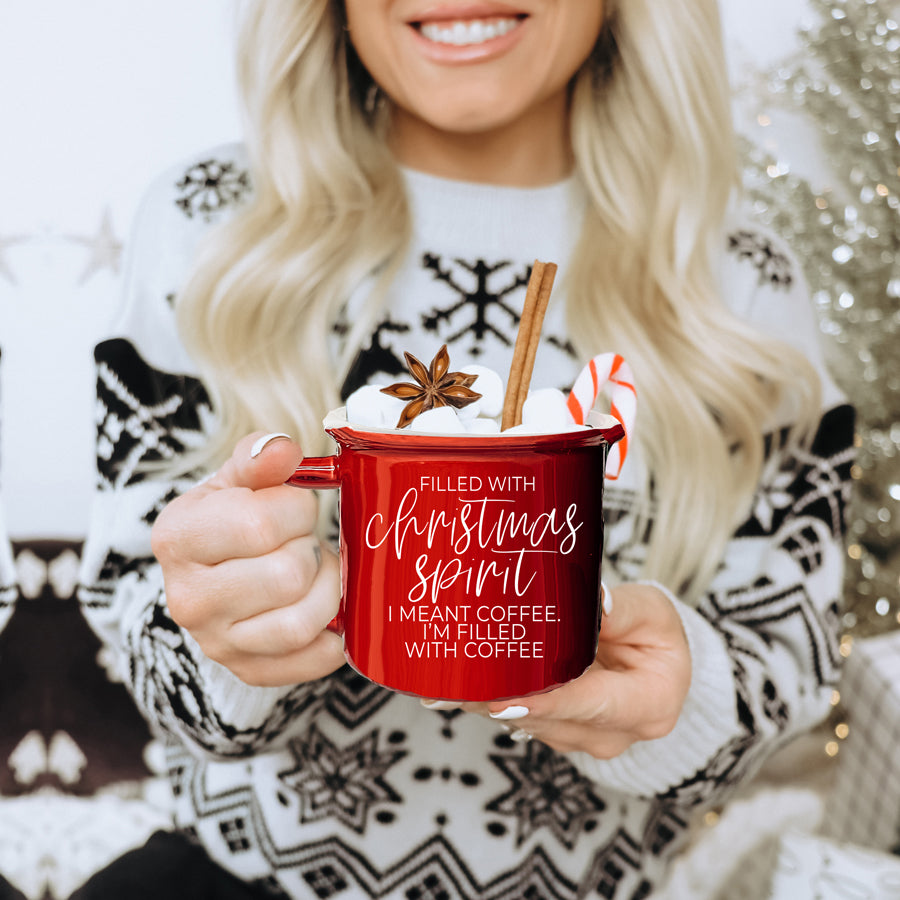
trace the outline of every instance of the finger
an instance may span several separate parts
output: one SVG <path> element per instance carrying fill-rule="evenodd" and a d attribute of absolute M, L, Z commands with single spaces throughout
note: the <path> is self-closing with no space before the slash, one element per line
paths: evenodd
<path fill-rule="evenodd" d="M 195 499 L 187 495 L 174 501 L 161 515 L 154 530 L 154 552 L 163 561 L 185 561 L 210 566 L 232 559 L 262 557 L 290 541 L 313 533 L 318 515 L 318 502 L 314 493 L 280 485 L 252 491 L 246 488 L 220 489 Z"/>
<path fill-rule="evenodd" d="M 622 586 L 612 589 L 604 585 L 607 592 L 606 603 L 607 608 L 612 607 L 610 611 L 604 610 L 601 618 L 600 633 L 600 640 L 604 642 L 619 642 L 632 633 L 641 623 L 642 619 L 639 608 L 628 590 L 628 586 Z"/>
<path fill-rule="evenodd" d="M 323 563 L 323 550 L 316 536 L 304 536 L 289 541 L 273 551 L 259 557 L 230 559 L 208 569 L 208 577 L 222 588 L 217 592 L 209 585 L 204 593 L 210 597 L 210 613 L 220 620 L 227 619 L 230 625 L 272 610 L 288 607 L 307 595 L 312 588 Z"/>
<path fill-rule="evenodd" d="M 598 740 L 602 734 L 616 732 L 632 736 L 632 740 L 646 740 L 665 735 L 674 727 L 683 699 L 673 692 L 668 670 L 664 667 L 635 671 L 609 671 L 595 665 L 581 677 L 555 690 L 521 699 L 488 704 L 493 718 L 498 718 L 497 713 L 511 707 L 527 709 L 527 714 L 507 722 L 534 734 L 558 736 L 557 730 L 576 726 L 585 728 L 584 737 L 590 741 Z"/>
<path fill-rule="evenodd" d="M 593 668 L 581 677 L 555 690 L 518 699 L 491 702 L 487 704 L 489 716 L 496 720 L 506 722 L 517 727 L 526 727 L 523 723 L 532 723 L 536 721 L 594 721 L 601 724 L 619 724 L 616 710 L 618 693 L 623 687 L 624 676 L 614 672 L 606 672 Z"/>
<path fill-rule="evenodd" d="M 247 654 L 235 657 L 228 662 L 222 661 L 236 676 L 249 685 L 273 687 L 304 683 L 323 678 L 340 668 L 345 662 L 342 638 L 329 631 L 321 631 L 314 641 L 299 652 L 293 652 L 278 656 L 262 656 L 254 654 Z"/>
<path fill-rule="evenodd" d="M 229 626 L 226 639 L 234 647 L 236 652 L 264 656 L 280 656 L 298 652 L 311 645 L 337 614 L 341 595 L 340 565 L 337 557 L 331 553 L 324 553 L 314 578 L 303 594 L 294 594 L 290 601 L 246 616 Z M 276 599 L 284 600 L 284 595 Z"/>
<path fill-rule="evenodd" d="M 548 714 L 546 710 L 537 710 L 537 714 L 532 714 L 525 706 L 517 704 L 503 708 L 513 714 L 508 717 L 494 715 L 490 717 L 517 742 L 526 742 L 533 738 L 538 739 L 560 752 L 588 751 L 597 758 L 606 759 L 620 754 L 640 738 L 634 733 L 611 728 L 599 728 L 595 722 L 572 721 Z M 464 704 L 463 710 L 488 716 L 490 707 L 499 704 Z M 520 702 L 525 703 L 535 699 L 531 697 Z"/>
<path fill-rule="evenodd" d="M 167 604 L 173 619 L 200 640 L 218 634 L 238 621 L 274 608 L 286 606 L 305 595 L 310 588 L 320 565 L 322 551 L 316 538 L 308 536 L 291 541 L 262 557 L 227 560 L 214 566 L 196 565 L 182 569 L 177 576 L 164 575 Z"/>
<path fill-rule="evenodd" d="M 233 555 L 259 555 L 278 546 L 289 538 L 311 531 L 317 512 L 317 502 L 312 492 L 294 490 L 283 485 L 303 456 L 299 446 L 281 435 L 265 444 L 266 435 L 256 432 L 240 441 L 230 459 L 210 478 L 168 504 L 154 523 L 152 537 L 154 554 L 164 563 L 195 562 L 214 564 Z M 278 504 L 272 508 L 272 520 L 267 510 L 270 497 L 278 497 Z M 255 447 L 259 451 L 256 457 L 250 456 Z"/>
<path fill-rule="evenodd" d="M 232 487 L 248 488 L 253 491 L 282 484 L 293 474 L 303 455 L 300 445 L 284 435 L 270 435 L 260 431 L 248 435 L 238 442 L 231 456 L 215 474 L 200 486 L 204 491 L 209 491 Z"/>
<path fill-rule="evenodd" d="M 460 701 L 447 700 L 427 698 L 422 698 L 420 701 L 421 705 L 427 709 L 434 711 L 451 711 L 459 709 L 466 709 L 466 705 Z"/>
<path fill-rule="evenodd" d="M 515 727 L 511 734 L 512 740 L 521 740 L 516 733 L 521 732 L 548 745 L 559 753 L 586 752 L 598 759 L 611 759 L 621 754 L 636 742 L 637 738 L 633 734 L 615 731 L 598 731 L 576 723 L 562 723 L 551 729 L 544 726 L 523 724 Z"/>
<path fill-rule="evenodd" d="M 614 599 L 611 612 L 602 616 L 599 638 L 600 644 L 639 644 L 643 646 L 664 646 L 683 637 L 683 630 L 679 615 L 670 601 L 659 589 L 649 584 L 630 583 L 621 585 L 610 591 Z"/>

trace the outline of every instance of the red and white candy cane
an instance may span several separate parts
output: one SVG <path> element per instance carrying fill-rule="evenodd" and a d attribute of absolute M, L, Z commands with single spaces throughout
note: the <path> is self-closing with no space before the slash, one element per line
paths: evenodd
<path fill-rule="evenodd" d="M 610 414 L 621 423 L 626 435 L 610 447 L 606 467 L 606 477 L 612 480 L 617 479 L 627 454 L 629 438 L 634 426 L 636 407 L 636 393 L 631 369 L 622 356 L 614 353 L 604 353 L 596 356 L 585 366 L 576 379 L 567 400 L 567 405 L 576 424 L 584 424 L 600 393 L 604 392 L 610 399 Z"/>

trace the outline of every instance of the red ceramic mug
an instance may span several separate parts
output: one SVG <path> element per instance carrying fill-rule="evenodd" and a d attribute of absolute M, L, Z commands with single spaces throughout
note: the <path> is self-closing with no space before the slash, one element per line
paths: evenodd
<path fill-rule="evenodd" d="M 599 582 L 603 536 L 602 499 L 607 449 L 625 435 L 622 425 L 545 435 L 447 436 L 349 427 L 338 410 L 323 423 L 340 448 L 335 456 L 304 459 L 288 483 L 306 488 L 339 488 L 342 598 L 333 629 L 343 634 L 347 662 L 368 679 L 398 691 L 429 698 L 465 701 L 508 699 L 554 688 L 581 675 L 595 658 L 600 620 Z"/>

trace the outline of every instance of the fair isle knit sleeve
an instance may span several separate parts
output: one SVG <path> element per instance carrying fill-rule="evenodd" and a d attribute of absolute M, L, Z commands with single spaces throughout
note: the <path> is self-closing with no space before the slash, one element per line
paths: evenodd
<path fill-rule="evenodd" d="M 0 632 L 2 632 L 12 616 L 19 593 L 16 570 L 12 548 L 4 521 L 2 499 L 0 499 Z"/>
<path fill-rule="evenodd" d="M 0 632 L 2 632 L 13 613 L 18 596 L 18 588 L 16 572 L 12 549 L 1 512 L 0 513 Z"/>
<path fill-rule="evenodd" d="M 110 654 L 116 677 L 124 681 L 144 715 L 157 733 L 176 735 L 198 751 L 222 757 L 244 757 L 288 738 L 303 712 L 312 706 L 325 686 L 319 683 L 281 688 L 251 687 L 205 656 L 195 642 L 168 614 L 161 569 L 151 553 L 151 527 L 165 505 L 197 481 L 193 477 L 171 478 L 152 468 L 200 444 L 213 419 L 209 398 L 178 338 L 171 301 L 184 278 L 194 248 L 207 230 L 241 200 L 248 180 L 236 148 L 228 148 L 164 175 L 149 190 L 138 213 L 127 250 L 124 283 L 124 304 L 111 336 L 95 347 L 97 480 L 80 576 L 79 598 L 83 614 Z"/>
<path fill-rule="evenodd" d="M 583 754 L 572 754 L 581 772 L 608 787 L 684 807 L 715 804 L 762 765 L 769 754 L 826 717 L 839 672 L 839 641 L 846 507 L 849 498 L 855 415 L 827 374 L 818 345 L 818 329 L 798 265 L 774 237 L 751 227 L 729 235 L 730 260 L 725 285 L 733 309 L 760 329 L 801 349 L 821 373 L 823 409 L 814 438 L 804 447 L 788 441 L 788 426 L 777 427 L 765 436 L 765 462 L 751 510 L 728 543 L 718 571 L 695 610 L 666 591 L 681 616 L 692 656 L 692 679 L 687 699 L 674 730 L 661 739 L 636 743 L 616 759 L 600 761 Z M 641 557 L 637 547 L 613 546 L 612 558 L 627 575 L 628 561 Z M 612 510 L 624 501 L 612 492 Z"/>

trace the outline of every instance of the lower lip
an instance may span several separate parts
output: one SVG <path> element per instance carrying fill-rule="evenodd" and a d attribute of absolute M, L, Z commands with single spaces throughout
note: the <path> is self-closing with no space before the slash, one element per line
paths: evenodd
<path fill-rule="evenodd" d="M 446 64 L 460 64 L 486 61 L 505 53 L 519 43 L 528 24 L 528 19 L 522 19 L 518 26 L 505 34 L 480 43 L 463 45 L 445 44 L 432 41 L 423 36 L 415 26 L 409 26 L 416 44 L 425 57 L 434 62 Z"/>

